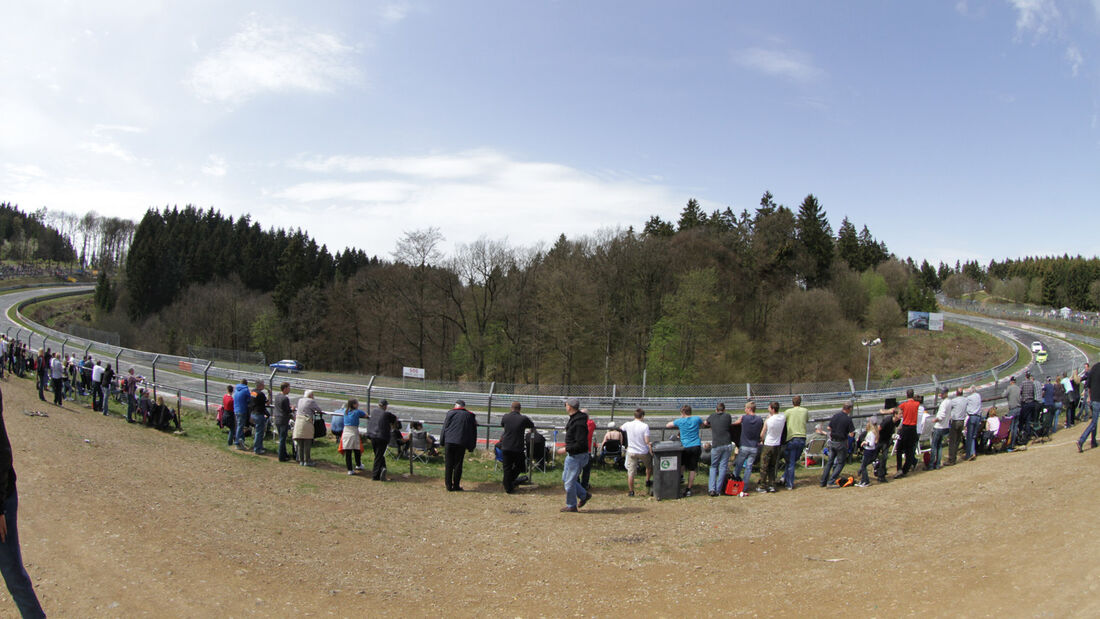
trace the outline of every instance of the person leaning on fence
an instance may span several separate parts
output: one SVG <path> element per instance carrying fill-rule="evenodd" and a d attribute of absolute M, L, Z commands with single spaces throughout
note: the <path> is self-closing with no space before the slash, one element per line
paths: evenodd
<path fill-rule="evenodd" d="M 786 419 L 784 414 L 780 412 L 780 402 L 772 402 L 769 406 L 769 416 L 765 419 L 762 439 L 763 445 L 761 452 L 761 473 L 762 481 L 757 488 L 758 493 L 762 491 L 772 493 L 776 491 L 775 484 L 779 454 L 782 448 L 782 435 L 786 425 Z"/>
<path fill-rule="evenodd" d="M 133 413 L 137 406 L 137 379 L 134 368 L 130 367 L 126 378 L 125 389 L 127 401 L 127 422 L 133 423 Z"/>
<path fill-rule="evenodd" d="M 361 461 L 361 456 L 363 448 L 359 428 L 360 420 L 366 418 L 368 414 L 358 408 L 358 399 L 348 399 L 344 409 L 343 420 L 343 428 L 338 445 L 338 452 L 344 455 L 348 476 L 353 475 L 360 470 L 364 470 Z M 383 459 L 381 465 L 384 469 L 385 461 L 383 448 Z M 378 458 L 376 449 L 376 463 Z"/>
<path fill-rule="evenodd" d="M 297 449 L 298 465 L 310 467 L 316 466 L 311 457 L 311 449 L 314 438 L 314 416 L 322 414 L 322 410 L 315 400 L 313 390 L 306 390 L 297 403 L 293 436 Z"/>
<path fill-rule="evenodd" d="M 228 428 L 228 435 L 227 446 L 233 446 L 235 442 L 236 427 L 233 398 L 234 386 L 231 384 L 226 385 L 226 394 L 223 395 L 221 409 L 222 407 L 222 427 Z"/>
<path fill-rule="evenodd" d="M 445 486 L 448 491 L 463 491 L 461 481 L 464 457 L 467 451 L 472 452 L 476 449 L 477 439 L 477 423 L 474 414 L 467 410 L 464 400 L 457 400 L 454 406 L 446 415 L 441 433 L 441 444 L 444 448 L 445 460 Z"/>
<path fill-rule="evenodd" d="M 836 483 L 846 463 L 848 454 L 848 440 L 855 435 L 855 428 L 851 416 L 853 404 L 849 399 L 843 406 L 841 411 L 833 415 L 828 422 L 828 442 L 829 456 L 820 481 L 820 487 L 830 487 Z"/>
<path fill-rule="evenodd" d="M 1009 436 L 1009 442 L 1006 451 L 1010 452 L 1014 451 L 1015 442 L 1018 429 L 1018 424 L 1021 408 L 1021 389 L 1016 380 L 1016 376 L 1011 376 L 1005 394 L 1007 411 L 1006 422 L 1010 423 Z"/>
<path fill-rule="evenodd" d="M 372 469 L 372 479 L 376 481 L 386 481 L 386 460 L 385 455 L 394 429 L 399 427 L 399 420 L 393 413 L 388 410 L 388 401 L 384 399 L 379 402 L 378 407 L 373 408 L 370 412 L 368 423 L 368 436 L 371 441 L 374 458 Z M 348 427 L 345 425 L 345 435 Z"/>
<path fill-rule="evenodd" d="M 646 475 L 646 487 L 652 486 L 652 446 L 650 440 L 650 428 L 644 421 L 645 411 L 638 407 L 634 413 L 634 419 L 622 425 L 621 429 L 626 437 L 626 463 L 628 490 L 628 496 L 634 496 L 635 492 L 634 484 L 637 471 L 639 466 L 644 466 Z"/>
<path fill-rule="evenodd" d="M 562 478 L 566 496 L 566 505 L 560 512 L 575 512 L 584 507 L 591 497 L 591 492 L 582 486 L 579 479 L 580 473 L 591 457 L 588 445 L 587 434 L 588 415 L 580 410 L 579 399 L 571 398 L 566 401 L 565 408 L 569 416 L 565 432 L 565 446 L 558 449 L 556 453 L 565 455 Z"/>
<path fill-rule="evenodd" d="M 899 409 L 902 415 L 901 425 L 899 431 L 899 438 L 897 446 L 899 457 L 904 456 L 904 462 L 901 466 L 900 471 L 896 472 L 895 479 L 902 478 L 917 467 L 916 452 L 918 438 L 917 429 L 917 423 L 921 406 L 920 402 L 915 398 L 913 389 L 908 389 L 906 394 L 907 400 L 899 405 Z"/>
<path fill-rule="evenodd" d="M 684 493 L 685 498 L 692 496 L 692 490 L 702 449 L 699 429 L 702 425 L 702 418 L 691 415 L 692 411 L 691 406 L 685 405 L 680 408 L 681 418 L 667 423 L 666 428 L 671 429 L 675 428 L 679 430 L 681 444 L 683 449 L 681 467 L 681 474 L 686 474 L 687 487 Z"/>
<path fill-rule="evenodd" d="M 940 392 L 941 400 L 934 417 L 931 438 L 931 451 L 929 469 L 934 470 L 942 468 L 942 449 L 944 438 L 950 433 L 950 413 L 952 406 L 949 396 L 949 389 L 945 387 Z"/>
<path fill-rule="evenodd" d="M 728 472 L 729 462 L 732 455 L 732 417 L 726 412 L 724 403 L 718 403 L 715 408 L 715 412 L 703 422 L 703 426 L 711 430 L 710 452 L 711 456 L 708 478 L 708 496 L 717 498 L 724 487 Z"/>
<path fill-rule="evenodd" d="M 287 450 L 287 440 L 289 432 L 289 426 L 292 415 L 291 406 L 289 398 L 290 386 L 289 382 L 283 382 L 280 386 L 279 393 L 275 394 L 273 400 L 273 411 L 272 420 L 278 439 L 278 449 L 277 454 L 279 463 L 290 460 Z"/>
<path fill-rule="evenodd" d="M 237 449 L 242 451 L 246 450 L 244 439 L 247 426 L 249 419 L 249 404 L 251 397 L 247 379 L 242 378 L 241 381 L 235 388 L 233 396 L 234 404 L 234 412 L 237 424 L 235 441 Z"/>
<path fill-rule="evenodd" d="M 529 417 L 521 413 L 521 402 L 513 401 L 509 412 L 502 416 L 500 425 L 503 429 L 498 445 L 501 449 L 502 469 L 502 481 L 505 492 L 511 494 L 515 492 L 515 482 L 523 466 L 525 430 L 535 430 L 535 425 Z"/>
<path fill-rule="evenodd" d="M 753 400 L 745 404 L 744 413 L 735 420 L 732 425 L 741 425 L 741 431 L 739 449 L 733 465 L 733 476 L 735 480 L 742 481 L 747 485 L 752 471 L 753 463 L 757 457 L 759 452 L 760 439 L 764 432 L 763 420 L 755 414 L 756 404 Z"/>
<path fill-rule="evenodd" d="M 250 393 L 249 406 L 252 423 L 254 427 L 253 439 L 253 450 L 256 455 L 263 455 L 266 451 L 264 443 L 270 413 L 267 409 L 268 397 L 265 391 L 265 384 L 263 380 L 256 380 L 256 391 Z"/>
<path fill-rule="evenodd" d="M 101 411 L 105 405 L 105 397 L 102 390 L 103 380 L 105 369 L 98 360 L 92 367 L 92 374 L 91 383 L 89 387 L 92 397 L 92 407 L 93 411 Z M 89 363 L 89 361 L 84 361 L 84 363 Z"/>

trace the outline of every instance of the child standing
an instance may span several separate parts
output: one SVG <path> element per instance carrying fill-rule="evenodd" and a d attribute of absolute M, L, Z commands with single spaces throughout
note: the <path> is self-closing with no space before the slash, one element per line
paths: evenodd
<path fill-rule="evenodd" d="M 870 484 L 867 469 L 874 462 L 877 453 L 878 437 L 878 426 L 871 421 L 868 421 L 865 436 L 861 444 L 863 452 L 859 473 L 860 481 L 855 485 L 858 487 L 868 487 Z"/>

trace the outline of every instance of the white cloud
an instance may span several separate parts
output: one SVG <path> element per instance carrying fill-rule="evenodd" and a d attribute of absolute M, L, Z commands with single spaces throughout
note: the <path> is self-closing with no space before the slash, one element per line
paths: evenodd
<path fill-rule="evenodd" d="M 219 177 L 224 177 L 227 172 L 227 161 L 223 156 L 212 154 L 207 157 L 207 163 L 201 167 L 202 173 L 210 176 Z"/>
<path fill-rule="evenodd" d="M 138 134 L 145 133 L 146 129 L 141 127 L 125 125 L 103 124 L 95 124 L 92 130 L 92 135 L 96 137 L 103 137 L 108 134 L 114 132 L 121 133 Z"/>
<path fill-rule="evenodd" d="M 808 55 L 797 50 L 766 49 L 757 47 L 753 47 L 733 53 L 734 62 L 746 68 L 766 74 L 784 78 L 799 82 L 810 82 L 818 80 L 824 76 L 824 72 L 813 64 Z"/>
<path fill-rule="evenodd" d="M 484 149 L 460 153 L 391 158 L 342 156 L 287 162 L 289 168 L 315 173 L 341 176 L 340 180 L 329 179 L 304 182 L 268 193 L 269 197 L 286 202 L 271 207 L 293 218 L 296 204 L 307 204 L 311 213 L 323 208 L 326 214 L 311 219 L 310 228 L 318 237 L 370 248 L 370 252 L 385 253 L 373 247 L 379 239 L 398 239 L 403 231 L 428 226 L 438 226 L 451 242 L 461 242 L 487 234 L 496 237 L 508 235 L 511 241 L 526 245 L 552 241 L 562 232 L 570 236 L 585 235 L 602 226 L 641 226 L 650 215 L 673 216 L 686 199 L 667 186 L 614 173 L 593 174 L 557 163 L 520 161 L 491 150 Z M 373 242 L 360 238 L 368 232 Z"/>
<path fill-rule="evenodd" d="M 1029 32 L 1038 37 L 1045 35 L 1055 26 L 1062 16 L 1054 0 L 1007 0 L 1017 12 L 1016 28 L 1019 34 Z"/>
<path fill-rule="evenodd" d="M 1074 45 L 1070 45 L 1066 50 L 1065 55 L 1066 60 L 1070 63 L 1072 74 L 1075 78 L 1078 74 L 1080 68 L 1084 62 L 1083 56 L 1078 48 Z"/>
<path fill-rule="evenodd" d="M 404 2 L 386 4 L 381 9 L 381 16 L 384 23 L 389 24 L 393 24 L 404 20 L 411 8 Z"/>
<path fill-rule="evenodd" d="M 134 163 L 138 161 L 137 157 L 116 142 L 109 141 L 107 142 L 83 142 L 78 144 L 77 148 L 84 151 L 100 155 L 104 155 L 114 157 L 126 163 Z"/>
<path fill-rule="evenodd" d="M 201 60 L 191 71 L 188 82 L 198 97 L 207 101 L 239 103 L 262 93 L 281 93 L 299 91 L 318 93 L 333 92 L 337 87 L 358 82 L 361 74 L 354 64 L 355 48 L 345 43 L 335 34 L 307 30 L 285 21 L 262 20 L 253 15 L 240 31 L 229 38 L 224 45 Z"/>

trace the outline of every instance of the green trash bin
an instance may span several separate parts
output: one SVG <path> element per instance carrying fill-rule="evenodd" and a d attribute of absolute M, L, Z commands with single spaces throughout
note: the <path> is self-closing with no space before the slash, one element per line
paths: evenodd
<path fill-rule="evenodd" d="M 678 499 L 680 495 L 680 475 L 681 461 L 683 448 L 681 442 L 677 441 L 662 441 L 653 446 L 653 495 L 657 500 L 670 499 Z"/>

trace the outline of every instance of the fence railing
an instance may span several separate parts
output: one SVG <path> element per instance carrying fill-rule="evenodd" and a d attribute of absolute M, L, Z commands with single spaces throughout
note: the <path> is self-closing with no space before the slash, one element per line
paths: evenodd
<path fill-rule="evenodd" d="M 731 407 L 741 407 L 748 399 L 771 398 L 800 394 L 807 405 L 830 404 L 852 399 L 858 401 L 873 400 L 901 393 L 910 388 L 919 393 L 930 393 L 938 387 L 964 386 L 988 379 L 998 381 L 1000 373 L 1017 362 L 1019 353 L 1013 342 L 1013 356 L 993 368 L 960 376 L 938 378 L 934 375 L 871 383 L 868 389 L 857 390 L 853 380 L 824 383 L 667 386 L 639 385 L 588 386 L 584 385 L 524 385 L 497 383 L 418 381 L 409 386 L 409 381 L 385 377 L 364 377 L 362 382 L 333 381 L 282 375 L 297 389 L 310 389 L 337 397 L 385 398 L 390 400 L 435 405 L 449 405 L 457 399 L 464 399 L 469 406 L 491 409 L 494 402 L 500 410 L 504 402 L 519 401 L 525 408 L 559 411 L 565 397 L 579 397 L 590 410 L 617 412 L 641 407 L 651 412 L 674 411 L 686 404 L 696 408 L 711 408 L 718 402 L 725 402 Z M 275 372 L 261 372 L 219 366 L 207 359 L 162 354 L 132 349 L 79 337 L 40 325 L 22 316 L 21 309 L 29 304 L 52 298 L 87 293 L 86 287 L 36 297 L 20 302 L 16 311 L 21 321 L 33 328 L 34 332 L 16 327 L 9 328 L 7 335 L 13 337 L 42 335 L 42 346 L 49 340 L 56 342 L 62 351 L 79 350 L 86 354 L 94 348 L 97 353 L 113 357 L 119 374 L 123 373 L 122 362 L 148 364 L 152 370 L 151 381 L 176 383 L 185 391 L 200 394 L 208 412 L 213 401 L 215 408 L 223 391 L 220 384 L 211 389 L 210 380 L 275 380 Z M 1014 341 L 995 329 L 990 332 L 1008 342 Z M 949 321 L 966 322 L 964 317 L 948 316 Z"/>

